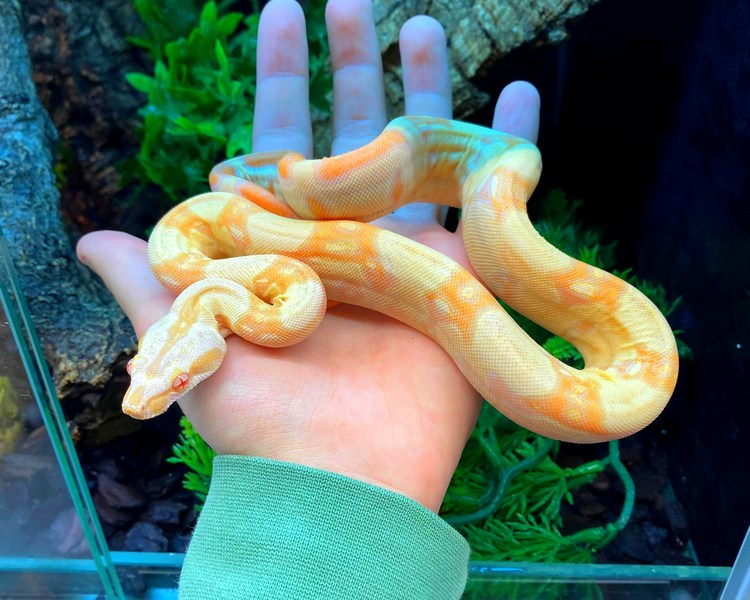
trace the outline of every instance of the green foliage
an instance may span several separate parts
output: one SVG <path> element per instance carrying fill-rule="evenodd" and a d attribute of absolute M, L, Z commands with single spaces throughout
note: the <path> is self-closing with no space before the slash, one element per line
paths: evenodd
<path fill-rule="evenodd" d="M 534 220 L 534 225 L 537 230 L 548 242 L 569 255 L 589 264 L 606 269 L 612 268 L 615 263 L 614 251 L 617 242 L 603 243 L 603 233 L 601 229 L 586 226 L 577 216 L 577 212 L 582 204 L 582 200 L 570 200 L 562 190 L 554 189 L 549 192 L 541 202 L 538 216 Z"/>
<path fill-rule="evenodd" d="M 595 461 L 574 469 L 560 467 L 552 458 L 559 445 L 514 424 L 485 403 L 477 424 L 468 442 L 441 508 L 442 516 L 461 531 L 471 544 L 473 560 L 559 562 L 592 562 L 594 547 L 588 542 L 582 544 L 567 538 L 561 533 L 562 521 L 559 508 L 563 502 L 572 503 L 572 490 L 591 480 L 607 467 L 605 461 Z M 498 490 L 498 479 L 513 469 L 517 471 L 502 490 Z M 535 454 L 537 459 L 522 469 L 515 468 Z M 492 505 L 493 496 L 496 500 L 492 511 L 481 510 L 483 506 Z"/>
<path fill-rule="evenodd" d="M 183 488 L 194 492 L 197 500 L 196 506 L 199 510 L 205 502 L 211 478 L 213 458 L 216 454 L 196 431 L 188 419 L 183 416 L 180 421 L 181 431 L 178 442 L 173 447 L 173 456 L 166 460 L 172 464 L 180 463 L 186 465 L 188 469 L 183 480 Z"/>
<path fill-rule="evenodd" d="M 14 388 L 11 379 L 5 376 L 0 376 L 0 458 L 5 454 L 13 452 L 22 435 L 24 427 L 23 419 L 18 395 Z"/>
<path fill-rule="evenodd" d="M 323 114 L 330 113 L 332 89 L 332 72 L 330 64 L 327 33 L 325 18 L 325 0 L 312 0 L 303 4 L 306 19 L 309 54 L 309 70 L 310 103 L 312 108 Z"/>
<path fill-rule="evenodd" d="M 656 305 L 665 317 L 669 317 L 674 312 L 681 302 L 682 298 L 678 297 L 672 300 L 668 300 L 666 292 L 661 285 L 638 277 L 632 273 L 632 269 L 627 269 L 623 271 L 613 270 L 612 273 L 623 279 L 638 289 Z M 678 351 L 680 358 L 687 359 L 693 359 L 693 354 L 691 348 L 680 338 L 681 330 L 674 331 Z"/>
<path fill-rule="evenodd" d="M 155 183 L 174 204 L 208 189 L 207 178 L 211 168 L 225 158 L 251 152 L 259 3 L 254 1 L 254 12 L 248 15 L 227 10 L 235 3 L 194 0 L 135 0 L 135 6 L 145 26 L 146 36 L 130 38 L 131 42 L 145 49 L 154 62 L 153 73 L 131 73 L 127 75 L 128 83 L 147 96 L 147 104 L 138 112 L 143 119 L 140 150 L 135 160 L 123 165 L 123 174 L 144 184 Z M 318 110 L 327 111 L 331 79 L 323 14 L 324 0 L 308 2 L 308 26 L 311 72 L 311 102 Z"/>
<path fill-rule="evenodd" d="M 550 336 L 541 346 L 552 355 L 569 365 L 579 369 L 583 368 L 584 364 L 583 358 L 575 347 L 569 342 L 558 336 Z"/>
<path fill-rule="evenodd" d="M 135 7 L 144 25 L 145 33 L 142 37 L 130 37 L 130 42 L 146 50 L 154 64 L 152 73 L 131 73 L 127 75 L 128 83 L 147 96 L 147 103 L 139 112 L 143 120 L 140 132 L 141 145 L 136 160 L 122 165 L 123 174 L 144 184 L 155 184 L 171 202 L 179 202 L 190 196 L 207 190 L 207 176 L 213 166 L 224 158 L 251 151 L 258 21 L 261 6 L 259 0 L 252 0 L 252 13 L 247 15 L 229 10 L 240 3 L 233 0 L 134 0 Z M 328 61 L 328 49 L 324 14 L 325 0 L 311 0 L 305 4 L 310 62 L 311 105 L 323 114 L 329 110 L 332 76 Z M 187 465 L 189 469 L 185 476 L 184 487 L 195 492 L 201 506 L 208 490 L 214 453 L 197 433 L 187 419 L 182 419 L 180 440 L 173 448 L 174 456 L 168 461 Z"/>
<path fill-rule="evenodd" d="M 65 190 L 68 185 L 68 174 L 75 164 L 75 157 L 73 152 L 69 145 L 62 139 L 58 147 L 58 159 L 53 168 L 56 180 L 55 186 L 60 191 Z"/>

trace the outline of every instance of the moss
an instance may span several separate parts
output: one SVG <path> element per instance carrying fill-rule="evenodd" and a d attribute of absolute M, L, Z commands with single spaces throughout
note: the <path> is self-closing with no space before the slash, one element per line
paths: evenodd
<path fill-rule="evenodd" d="M 23 423 L 20 417 L 20 412 L 17 395 L 9 378 L 4 376 L 0 376 L 0 456 L 12 452 L 15 448 L 23 431 Z"/>

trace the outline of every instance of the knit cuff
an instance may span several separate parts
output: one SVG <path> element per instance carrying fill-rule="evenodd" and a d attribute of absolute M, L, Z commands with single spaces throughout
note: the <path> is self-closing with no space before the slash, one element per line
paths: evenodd
<path fill-rule="evenodd" d="M 466 582 L 469 547 L 464 539 L 443 520 L 413 500 L 387 490 L 337 474 L 299 465 L 253 457 L 223 455 L 215 457 L 210 490 L 186 555 L 180 583 L 180 599 L 307 598 L 330 598 L 335 599 L 460 598 Z"/>

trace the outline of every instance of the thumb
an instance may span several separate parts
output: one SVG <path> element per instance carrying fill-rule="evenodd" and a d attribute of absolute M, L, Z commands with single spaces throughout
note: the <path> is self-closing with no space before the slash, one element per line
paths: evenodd
<path fill-rule="evenodd" d="M 166 313 L 174 300 L 174 296 L 157 281 L 149 267 L 147 256 L 147 243 L 139 238 L 118 231 L 98 231 L 83 236 L 79 241 L 76 249 L 79 260 L 97 274 L 104 282 L 130 320 L 139 338 L 150 325 Z"/>

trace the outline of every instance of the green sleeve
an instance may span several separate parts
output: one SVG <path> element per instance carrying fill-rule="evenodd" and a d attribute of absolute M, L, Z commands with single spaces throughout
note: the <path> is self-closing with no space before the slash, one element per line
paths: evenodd
<path fill-rule="evenodd" d="M 460 598 L 466 581 L 469 547 L 465 540 L 442 519 L 413 500 L 381 488 L 340 475 L 293 464 L 252 457 L 224 455 L 215 457 L 210 490 L 187 552 L 180 581 L 180 599 L 292 599 L 317 598 L 335 599 Z"/>

